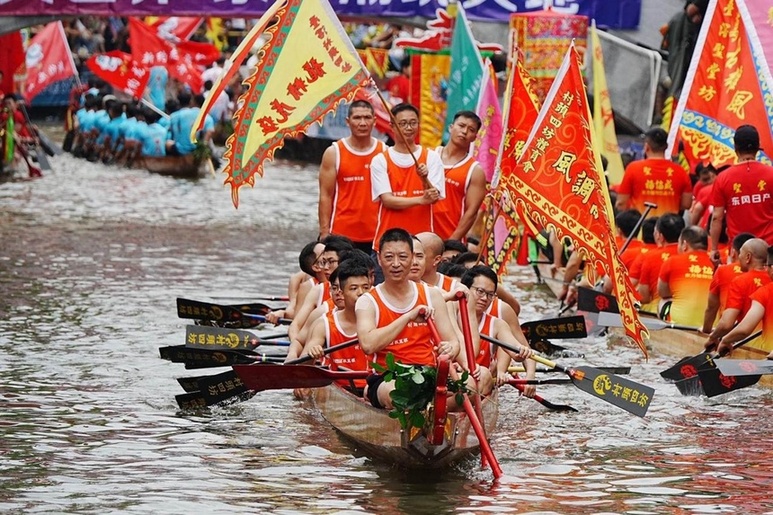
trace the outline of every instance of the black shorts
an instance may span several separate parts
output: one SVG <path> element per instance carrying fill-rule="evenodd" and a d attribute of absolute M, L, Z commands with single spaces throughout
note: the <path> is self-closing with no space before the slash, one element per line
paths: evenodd
<path fill-rule="evenodd" d="M 367 398 L 370 402 L 372 406 L 381 409 L 386 409 L 379 401 L 378 396 L 378 391 L 379 387 L 384 381 L 384 374 L 372 374 L 366 378 L 366 382 L 368 386 Z"/>

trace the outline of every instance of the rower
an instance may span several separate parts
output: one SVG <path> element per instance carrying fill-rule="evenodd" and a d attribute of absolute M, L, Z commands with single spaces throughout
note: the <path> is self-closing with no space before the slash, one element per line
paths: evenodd
<path fill-rule="evenodd" d="M 643 305 L 641 309 L 648 311 L 657 311 L 659 298 L 658 293 L 658 283 L 660 271 L 663 262 L 670 257 L 678 253 L 678 243 L 681 232 L 686 226 L 683 218 L 673 213 L 667 213 L 659 217 L 655 227 L 654 237 L 659 248 L 651 250 L 643 256 L 640 275 L 638 279 L 637 289 Z"/>
<path fill-rule="evenodd" d="M 644 243 L 639 238 L 640 227 L 637 227 L 641 214 L 637 209 L 630 209 L 619 213 L 615 218 L 615 226 L 618 233 L 616 240 L 618 251 L 621 249 L 625 242 L 633 233 L 633 237 L 628 246 L 620 256 L 622 263 L 626 266 L 626 270 L 630 270 L 634 258 L 642 252 L 640 250 Z M 636 228 L 636 233 L 633 232 Z"/>
<path fill-rule="evenodd" d="M 448 239 L 443 242 L 444 246 L 443 252 L 441 256 L 441 261 L 446 262 L 452 261 L 455 257 L 463 253 L 468 251 L 467 247 L 464 243 L 459 240 Z"/>
<path fill-rule="evenodd" d="M 371 275 L 370 270 L 353 260 L 347 260 L 336 271 L 342 305 L 328 313 L 314 323 L 303 351 L 302 355 L 310 355 L 316 359 L 322 359 L 325 347 L 331 347 L 353 339 L 357 337 L 355 306 L 359 298 L 371 289 Z M 351 370 L 366 371 L 369 367 L 369 360 L 358 344 L 341 350 L 330 356 L 331 369 L 336 370 L 339 366 Z M 362 390 L 365 386 L 365 379 L 358 379 L 353 381 L 358 395 L 362 395 Z M 346 381 L 344 387 L 350 382 Z"/>
<path fill-rule="evenodd" d="M 728 263 L 719 265 L 715 270 L 710 287 L 707 305 L 704 314 L 703 329 L 706 334 L 711 333 L 714 324 L 723 314 L 726 308 L 729 292 L 729 288 L 732 281 L 743 273 L 742 269 L 739 262 L 741 248 L 748 241 L 754 238 L 754 235 L 750 233 L 741 233 L 734 237 L 730 249 L 728 257 Z"/>
<path fill-rule="evenodd" d="M 699 326 L 703 321 L 703 314 L 713 274 L 713 264 L 707 252 L 708 248 L 708 235 L 706 231 L 695 225 L 682 230 L 678 242 L 678 254 L 671 256 L 663 262 L 659 274 L 658 295 L 664 302 L 671 301 L 670 309 L 664 308 L 669 315 L 660 317 L 682 325 Z"/>
<path fill-rule="evenodd" d="M 658 248 L 654 238 L 654 230 L 657 223 L 658 217 L 649 217 L 643 221 L 641 227 L 642 245 L 638 250 L 639 252 L 634 256 L 628 269 L 630 279 L 632 286 L 636 287 L 638 284 L 638 277 L 640 276 L 643 257 L 649 251 Z"/>
<path fill-rule="evenodd" d="M 731 354 L 733 344 L 751 335 L 757 326 L 762 322 L 762 335 L 761 339 L 747 345 L 770 352 L 767 359 L 773 359 L 773 281 L 755 291 L 751 296 L 751 306 L 746 315 L 736 327 L 718 341 L 717 350 L 720 354 Z M 773 245 L 768 248 L 767 263 L 767 270 L 773 280 Z"/>
<path fill-rule="evenodd" d="M 445 146 L 436 148 L 442 160 L 445 176 L 445 197 L 436 203 L 433 210 L 433 231 L 442 239 L 464 240 L 474 223 L 486 193 L 486 180 L 484 172 L 479 163 L 475 161 L 470 149 L 476 138 L 482 122 L 477 114 L 471 111 L 460 111 L 455 114 L 449 129 L 449 141 Z"/>
<path fill-rule="evenodd" d="M 299 292 L 303 283 L 308 283 L 306 294 L 318 281 L 317 275 L 322 273 L 322 270 L 315 265 L 324 249 L 324 244 L 317 241 L 313 241 L 304 246 L 299 255 L 299 259 L 300 271 L 291 275 L 288 286 L 288 304 L 284 309 L 272 311 L 265 315 L 268 323 L 278 324 L 281 318 L 293 319 L 296 311 Z"/>
<path fill-rule="evenodd" d="M 512 325 L 520 312 L 521 308 L 519 303 L 515 296 L 504 287 L 497 288 L 497 297 L 491 305 L 488 311 L 491 315 L 496 317 L 505 318 L 508 323 Z M 453 263 L 462 265 L 468 269 L 480 263 L 479 254 L 472 252 L 465 252 L 455 257 Z"/>
<path fill-rule="evenodd" d="M 456 285 L 456 281 L 437 272 L 437 266 L 440 264 L 444 247 L 443 241 L 437 234 L 430 232 L 423 232 L 416 235 L 416 239 L 420 241 L 423 247 L 425 261 L 425 265 L 422 280 L 426 283 L 437 287 L 446 292 L 452 292 Z"/>
<path fill-rule="evenodd" d="M 459 353 L 460 347 L 440 291 L 421 283 L 416 283 L 408 279 L 413 253 L 413 245 L 411 235 L 404 229 L 394 228 L 383 232 L 378 243 L 378 259 L 384 274 L 385 281 L 357 300 L 356 315 L 357 332 L 363 351 L 380 364 L 385 366 L 387 353 L 393 354 L 395 361 L 402 364 L 436 366 L 436 354 L 448 354 L 453 360 Z M 374 407 L 392 409 L 390 393 L 395 388 L 394 381 L 385 382 L 383 375 L 375 374 L 368 378 L 364 394 Z M 432 343 L 426 319 L 420 313 L 434 318 L 441 340 L 436 347 Z"/>
<path fill-rule="evenodd" d="M 771 282 L 767 269 L 768 246 L 764 240 L 758 238 L 754 238 L 747 241 L 741 248 L 739 264 L 744 273 L 734 278 L 730 284 L 726 306 L 717 325 L 711 333 L 705 345 L 707 350 L 713 350 L 720 339 L 732 329 L 736 322 L 740 322 L 751 307 L 751 294 L 761 287 Z"/>
<path fill-rule="evenodd" d="M 528 379 L 535 379 L 536 369 L 536 362 L 525 359 L 533 354 L 516 318 L 516 331 L 512 331 L 510 325 L 503 320 L 488 314 L 487 311 L 495 297 L 498 284 L 498 279 L 496 273 L 485 265 L 477 265 L 467 270 L 460 282 L 469 289 L 474 310 L 476 325 L 480 334 L 505 342 L 513 347 L 520 348 L 521 352 L 517 354 L 502 348 L 495 348 L 491 343 L 479 339 L 479 345 L 476 349 L 476 362 L 486 369 L 479 381 L 479 387 L 483 395 L 489 393 L 493 387 L 491 376 L 499 387 L 510 378 L 507 372 L 511 359 L 524 362 Z M 533 397 L 536 393 L 536 386 L 527 384 L 523 393 L 528 397 Z"/>

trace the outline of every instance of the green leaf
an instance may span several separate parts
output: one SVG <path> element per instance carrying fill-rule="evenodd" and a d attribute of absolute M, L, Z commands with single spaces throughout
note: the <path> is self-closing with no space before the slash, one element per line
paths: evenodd
<path fill-rule="evenodd" d="M 464 396 L 462 392 L 460 391 L 456 393 L 454 398 L 458 406 L 462 406 L 462 405 L 464 401 Z"/>
<path fill-rule="evenodd" d="M 421 412 L 412 412 L 410 418 L 410 425 L 414 427 L 420 428 L 424 426 L 426 420 L 424 416 Z"/>
<path fill-rule="evenodd" d="M 382 373 L 386 372 L 386 368 L 380 364 L 376 362 L 371 362 L 370 364 L 373 369 L 377 372 Z"/>
<path fill-rule="evenodd" d="M 385 359 L 386 364 L 388 369 L 393 370 L 394 370 L 395 366 L 395 364 L 394 355 L 391 353 L 387 353 Z"/>

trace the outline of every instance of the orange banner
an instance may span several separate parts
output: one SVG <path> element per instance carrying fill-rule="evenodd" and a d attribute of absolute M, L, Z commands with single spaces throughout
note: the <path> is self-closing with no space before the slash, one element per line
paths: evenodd
<path fill-rule="evenodd" d="M 520 159 L 513 170 L 503 168 L 499 188 L 503 190 L 539 224 L 555 231 L 557 238 L 569 237 L 588 263 L 600 275 L 608 275 L 612 281 L 627 335 L 637 343 L 646 357 L 647 353 L 643 340 L 648 332 L 637 316 L 634 293 L 614 240 L 612 208 L 599 156 L 595 148 L 590 113 L 576 49 L 571 45 L 531 132 Z"/>
<path fill-rule="evenodd" d="M 669 134 L 672 152 L 681 141 L 684 145 L 684 153 L 692 166 L 699 162 L 710 162 L 716 167 L 735 163 L 733 136 L 740 125 L 749 124 L 757 127 L 760 137 L 760 145 L 765 152 L 773 152 L 773 124 L 773 95 L 764 77 L 764 56 L 758 43 L 749 37 L 745 23 L 735 0 L 719 0 L 710 3 L 704 20 L 690 67 Z M 770 154 L 763 154 L 761 160 L 770 164 Z"/>

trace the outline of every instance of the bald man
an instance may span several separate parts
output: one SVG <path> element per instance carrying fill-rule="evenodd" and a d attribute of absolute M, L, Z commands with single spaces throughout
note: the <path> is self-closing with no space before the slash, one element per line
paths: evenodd
<path fill-rule="evenodd" d="M 423 232 L 416 235 L 416 239 L 420 241 L 423 247 L 425 262 L 424 273 L 422 277 L 423 281 L 431 286 L 435 286 L 446 292 L 452 292 L 458 283 L 452 278 L 437 272 L 437 267 L 442 261 L 442 256 L 444 249 L 444 242 L 439 236 L 431 232 Z"/>
<path fill-rule="evenodd" d="M 737 322 L 742 321 L 751 306 L 751 295 L 760 288 L 772 282 L 767 270 L 768 246 L 765 240 L 758 238 L 752 238 L 742 245 L 739 255 L 739 263 L 743 273 L 732 280 L 730 284 L 726 307 L 717 325 L 711 333 L 705 345 L 707 350 L 714 350 L 720 339 L 731 331 Z"/>

